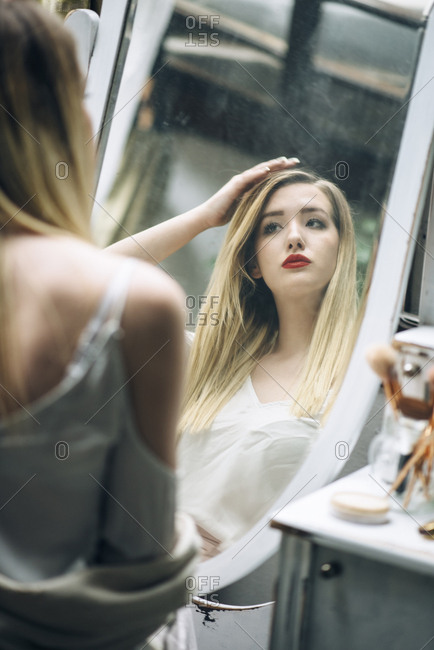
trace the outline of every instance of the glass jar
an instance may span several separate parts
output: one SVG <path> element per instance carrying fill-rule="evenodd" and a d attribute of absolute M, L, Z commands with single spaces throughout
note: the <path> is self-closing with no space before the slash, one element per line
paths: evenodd
<path fill-rule="evenodd" d="M 371 465 L 373 476 L 384 485 L 385 489 L 390 490 L 402 469 L 411 457 L 415 445 L 427 426 L 427 420 L 419 420 L 406 417 L 400 414 L 397 418 L 391 408 L 387 406 L 380 433 L 372 441 L 368 453 L 368 461 Z M 405 495 L 411 473 L 411 471 L 393 493 L 397 497 Z M 421 485 L 416 484 L 412 493 L 412 503 L 420 502 L 420 497 L 424 498 Z M 431 488 L 431 497 L 434 494 Z"/>

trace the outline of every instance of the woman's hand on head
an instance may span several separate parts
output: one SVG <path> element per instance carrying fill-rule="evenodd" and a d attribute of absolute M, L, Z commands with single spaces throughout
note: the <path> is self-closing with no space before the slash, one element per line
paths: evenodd
<path fill-rule="evenodd" d="M 248 189 L 265 178 L 271 171 L 280 171 L 294 167 L 299 163 L 298 159 L 281 157 L 261 163 L 243 172 L 232 177 L 220 190 L 204 203 L 187 212 L 162 222 L 141 232 L 117 242 L 110 247 L 111 251 L 119 254 L 141 258 L 153 264 L 159 263 L 184 246 L 202 232 L 210 228 L 224 225 L 231 219 L 241 197 Z"/>
<path fill-rule="evenodd" d="M 232 217 L 237 206 L 239 200 L 245 192 L 257 183 L 264 179 L 270 172 L 283 170 L 296 166 L 300 161 L 296 158 L 279 157 L 265 162 L 260 163 L 251 168 L 232 177 L 224 186 L 202 205 L 202 209 L 205 210 L 208 227 L 217 227 L 226 224 Z"/>

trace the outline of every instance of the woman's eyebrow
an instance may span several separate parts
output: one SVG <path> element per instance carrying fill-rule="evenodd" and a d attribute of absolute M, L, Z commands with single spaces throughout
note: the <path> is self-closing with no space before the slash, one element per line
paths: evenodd
<path fill-rule="evenodd" d="M 327 217 L 331 217 L 326 211 L 319 207 L 311 206 L 305 206 L 300 208 L 296 214 L 313 213 L 322 213 Z M 261 219 L 268 217 L 284 216 L 284 210 L 276 210 L 270 211 L 264 213 L 261 217 Z"/>
<path fill-rule="evenodd" d="M 282 210 L 276 210 L 272 211 L 269 211 L 261 215 L 261 219 L 265 218 L 266 217 L 283 216 L 284 215 L 284 211 Z"/>
<path fill-rule="evenodd" d="M 311 206 L 306 206 L 299 211 L 299 212 L 304 213 L 321 213 L 326 216 L 330 218 L 330 216 L 327 211 L 319 207 Z"/>

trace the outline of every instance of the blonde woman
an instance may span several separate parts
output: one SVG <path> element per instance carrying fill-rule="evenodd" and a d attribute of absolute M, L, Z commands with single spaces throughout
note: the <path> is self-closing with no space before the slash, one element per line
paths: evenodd
<path fill-rule="evenodd" d="M 153 601 L 152 585 L 173 577 L 171 560 L 179 554 L 175 532 L 175 440 L 184 349 L 181 289 L 159 269 L 96 249 L 91 241 L 89 224 L 94 160 L 89 122 L 82 103 L 84 85 L 76 60 L 73 39 L 58 20 L 32 0 L 0 1 L 0 314 L 1 322 L 0 367 L 0 635 L 7 647 L 104 648 L 134 647 L 166 620 L 167 612 L 182 605 L 185 592 L 185 576 L 172 603 L 172 588 L 161 589 L 160 600 Z M 194 556 L 194 548 L 184 540 L 183 559 L 176 571 Z M 115 563 L 114 574 L 101 567 Z"/>
<path fill-rule="evenodd" d="M 242 198 L 231 220 L 207 290 L 208 299 L 201 311 L 190 352 L 179 448 L 181 506 L 194 517 L 206 542 L 212 545 L 211 552 L 222 550 L 248 530 L 267 510 L 292 477 L 306 456 L 318 433 L 318 427 L 332 404 L 343 377 L 353 344 L 356 310 L 356 258 L 353 225 L 348 203 L 340 190 L 333 184 L 307 171 L 292 169 L 294 162 L 278 159 L 259 166 L 235 178 L 201 209 L 176 218 L 137 236 L 137 242 L 154 257 L 161 259 L 179 243 L 206 228 L 224 223 L 231 211 L 230 200 L 248 180 L 257 182 Z M 117 244 L 120 251 L 138 254 L 134 242 L 130 239 Z"/>

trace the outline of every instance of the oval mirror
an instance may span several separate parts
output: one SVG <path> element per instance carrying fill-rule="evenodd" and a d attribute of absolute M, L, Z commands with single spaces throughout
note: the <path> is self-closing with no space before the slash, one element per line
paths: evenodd
<path fill-rule="evenodd" d="M 234 174 L 262 160 L 281 155 L 298 156 L 303 163 L 342 187 L 352 206 L 356 231 L 358 269 L 361 300 L 359 335 L 343 386 L 324 430 L 302 467 L 273 505 L 242 538 L 224 552 L 200 566 L 205 593 L 225 588 L 256 570 L 275 554 L 280 536 L 268 526 L 273 515 L 288 502 L 334 479 L 344 464 L 362 429 L 379 384 L 364 362 L 364 349 L 373 341 L 390 339 L 396 327 L 432 160 L 434 101 L 431 79 L 434 37 L 429 1 L 353 1 L 341 2 L 289 0 L 184 0 L 152 2 L 130 2 L 130 20 L 123 37 L 129 44 L 119 88 L 115 87 L 108 103 L 115 107 L 102 129 L 101 172 L 95 200 L 94 227 L 99 244 L 106 245 L 201 203 Z M 192 327 L 225 229 L 205 232 L 161 265 L 182 284 L 188 296 L 186 327 Z M 268 590 L 250 590 L 250 602 L 267 600 Z M 101 21 L 109 10 L 110 0 L 104 0 Z"/>

